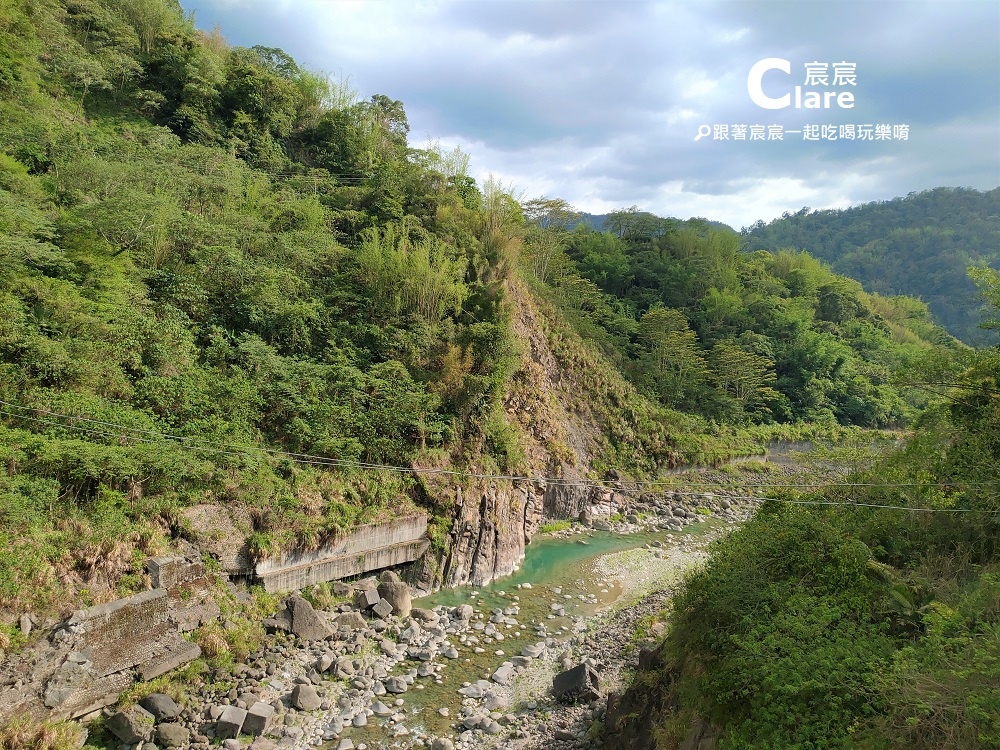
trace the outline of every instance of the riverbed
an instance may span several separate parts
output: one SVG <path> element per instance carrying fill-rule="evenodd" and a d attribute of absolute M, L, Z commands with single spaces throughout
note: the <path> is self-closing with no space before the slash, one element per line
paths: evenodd
<path fill-rule="evenodd" d="M 627 534 L 586 530 L 539 537 L 527 547 L 523 563 L 514 574 L 482 587 L 453 587 L 413 601 L 415 606 L 427 609 L 471 605 L 487 624 L 491 614 L 505 613 L 518 624 L 500 624 L 492 636 L 478 632 L 473 641 L 459 645 L 460 657 L 444 663 L 434 679 L 417 680 L 405 697 L 407 736 L 388 739 L 384 728 L 371 725 L 360 728 L 346 728 L 340 737 L 371 748 L 407 747 L 418 736 L 459 736 L 456 719 L 469 700 L 458 693 L 459 687 L 489 677 L 506 660 L 548 637 L 564 644 L 582 636 L 609 609 L 630 604 L 653 591 L 677 582 L 685 569 L 703 559 L 705 540 L 727 526 L 723 521 L 708 519 L 679 531 L 638 531 Z M 504 713 L 530 711 L 550 688 L 554 657 L 547 662 L 540 660 L 513 684 L 493 692 L 501 695 Z M 488 746 L 494 738 L 483 737 L 478 740 Z"/>

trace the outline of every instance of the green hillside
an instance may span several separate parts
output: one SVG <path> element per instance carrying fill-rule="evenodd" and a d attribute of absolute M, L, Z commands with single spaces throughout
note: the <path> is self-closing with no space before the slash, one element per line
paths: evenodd
<path fill-rule="evenodd" d="M 885 295 L 910 295 L 926 302 L 936 320 L 953 335 L 970 344 L 996 343 L 995 335 L 980 328 L 989 312 L 967 273 L 969 266 L 1000 267 L 1000 188 L 984 192 L 971 189 L 941 187 L 888 201 L 870 203 L 843 210 L 799 211 L 765 225 L 763 221 L 743 230 L 747 250 L 792 248 L 805 251 L 830 264 L 834 271 L 861 281 L 866 290 Z"/>
<path fill-rule="evenodd" d="M 206 501 L 238 508 L 251 521 L 249 553 L 256 559 L 291 548 L 312 549 L 345 528 L 420 507 L 428 514 L 432 563 L 448 556 L 455 508 L 409 472 L 427 466 L 513 483 L 571 467 L 587 478 L 649 478 L 677 465 L 750 453 L 771 437 L 851 436 L 866 427 L 922 429 L 910 453 L 860 476 L 936 482 L 940 489 L 906 499 L 973 511 L 995 510 L 995 500 L 971 486 L 995 481 L 995 362 L 951 338 L 916 298 L 877 295 L 801 251 L 741 252 L 739 235 L 699 220 L 679 222 L 632 210 L 614 212 L 594 231 L 562 200 L 518 201 L 513 187 L 470 179 L 466 154 L 410 147 L 404 104 L 380 93 L 366 97 L 306 69 L 280 49 L 231 47 L 219 34 L 198 31 L 173 0 L 0 0 L 0 657 L 26 647 L 17 616 L 30 610 L 41 620 L 148 588 L 146 558 L 177 551 L 190 533 L 180 510 Z M 897 706 L 925 706 L 929 693 L 905 693 L 911 673 L 958 681 L 997 655 L 968 633 L 996 638 L 995 515 L 971 525 L 889 521 L 877 512 L 829 518 L 767 510 L 721 548 L 716 562 L 689 584 L 670 645 L 691 654 L 682 671 L 697 711 L 732 727 L 733 747 L 815 747 L 816 726 L 852 727 L 875 714 L 885 722 L 862 727 L 872 738 L 887 727 L 924 726 Z M 826 632 L 832 649 L 788 666 L 795 678 L 864 660 L 857 685 L 886 697 L 866 713 L 849 702 L 807 724 L 813 734 L 785 731 L 798 706 L 768 702 L 780 715 L 725 712 L 772 676 L 770 651 L 755 662 L 734 650 L 780 627 L 792 630 L 798 655 Z M 239 660 L 264 638 L 259 613 L 213 633 L 217 655 Z M 716 641 L 685 614 L 701 607 L 725 628 L 724 670 L 716 667 Z M 741 578 L 747 546 L 767 552 L 766 586 Z M 996 715 L 994 697 L 972 691 L 976 721 Z M 959 399 L 946 387 L 965 367 Z M 939 661 L 959 651 L 955 675 Z M 986 273 L 987 297 L 997 299 L 996 282 Z M 572 415 L 572 436 L 559 424 L 559 415 Z M 807 612 L 806 628 L 783 612 Z M 514 517 L 524 542 L 524 507 Z"/>
<path fill-rule="evenodd" d="M 857 282 L 838 276 L 810 255 L 793 251 L 740 253 L 740 237 L 732 231 L 715 229 L 701 220 L 679 222 L 632 210 L 611 214 L 605 224 L 613 230 L 599 233 L 585 227 L 563 230 L 566 208 L 552 202 L 537 201 L 527 209 L 534 222 L 525 242 L 532 272 L 542 295 L 556 300 L 581 333 L 610 358 L 646 395 L 673 409 L 697 414 L 714 422 L 804 422 L 882 427 L 904 424 L 924 402 L 925 395 L 906 388 L 902 373 L 913 372 L 927 356 L 942 348 L 956 350 L 959 345 L 932 321 L 925 305 L 909 297 L 888 298 L 865 293 Z"/>

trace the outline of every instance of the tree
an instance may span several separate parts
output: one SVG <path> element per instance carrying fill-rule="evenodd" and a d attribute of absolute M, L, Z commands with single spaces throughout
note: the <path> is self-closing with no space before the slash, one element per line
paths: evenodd
<path fill-rule="evenodd" d="M 651 213 L 639 210 L 635 205 L 628 208 L 619 209 L 610 213 L 605 220 L 604 225 L 606 231 L 610 231 L 616 234 L 621 238 L 631 241 L 647 241 L 663 235 L 667 232 L 675 220 L 661 218 Z"/>
<path fill-rule="evenodd" d="M 505 185 L 491 174 L 483 186 L 479 237 L 487 265 L 480 273 L 481 280 L 488 282 L 505 278 L 511 270 L 522 235 L 524 217 L 513 186 Z"/>
<path fill-rule="evenodd" d="M 583 214 L 563 199 L 559 198 L 541 197 L 522 202 L 521 207 L 526 220 L 542 229 L 566 229 L 569 224 L 579 221 Z"/>
<path fill-rule="evenodd" d="M 764 356 L 747 351 L 734 343 L 726 340 L 715 345 L 711 352 L 711 357 L 713 377 L 719 389 L 725 392 L 735 403 L 739 414 L 751 412 L 764 406 L 767 401 L 778 398 L 780 394 L 771 387 L 776 380 L 773 361 Z"/>
<path fill-rule="evenodd" d="M 663 403 L 679 409 L 697 409 L 696 395 L 704 389 L 708 366 L 699 349 L 696 335 L 681 312 L 674 309 L 659 307 L 646 311 L 639 323 L 639 337 L 648 352 L 640 358 L 639 365 L 650 382 L 651 388 Z"/>

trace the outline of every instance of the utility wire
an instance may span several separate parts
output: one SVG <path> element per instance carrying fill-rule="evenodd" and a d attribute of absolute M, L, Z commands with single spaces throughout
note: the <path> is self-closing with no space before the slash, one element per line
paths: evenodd
<path fill-rule="evenodd" d="M 11 417 L 99 436 L 119 439 L 126 437 L 147 444 L 155 444 L 160 440 L 173 440 L 190 449 L 238 457 L 254 457 L 254 453 L 264 453 L 300 464 L 333 467 L 387 471 L 416 475 L 432 474 L 470 478 L 524 482 L 541 481 L 555 486 L 592 488 L 632 495 L 642 491 L 642 487 L 669 485 L 655 494 L 703 498 L 705 493 L 686 492 L 669 487 L 670 480 L 662 482 L 632 482 L 633 487 L 613 485 L 595 480 L 569 480 L 565 478 L 481 473 L 439 469 L 426 469 L 299 454 L 258 447 L 242 447 L 172 435 L 165 433 L 128 427 L 109 422 L 35 408 L 0 399 L 0 404 L 24 412 L 40 413 L 57 418 L 114 428 L 117 432 L 47 419 L 1 408 L 0 413 Z M 892 488 L 978 486 L 993 486 L 998 483 L 870 483 L 848 482 L 808 483 L 761 483 L 683 482 L 682 487 L 728 488 L 815 489 L 887 487 Z M 960 508 L 932 508 L 843 501 L 800 500 L 751 496 L 736 496 L 746 500 L 780 502 L 799 505 L 865 507 L 883 509 L 949 513 L 972 512 L 995 514 L 1000 511 Z"/>

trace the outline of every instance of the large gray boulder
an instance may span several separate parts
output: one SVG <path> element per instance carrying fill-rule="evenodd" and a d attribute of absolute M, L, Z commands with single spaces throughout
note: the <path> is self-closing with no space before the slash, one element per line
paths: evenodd
<path fill-rule="evenodd" d="M 355 611 L 341 613 L 336 619 L 336 624 L 338 628 L 354 630 L 362 630 L 367 628 L 367 623 L 362 615 Z"/>
<path fill-rule="evenodd" d="M 506 661 L 493 673 L 491 679 L 495 682 L 501 685 L 509 685 L 516 673 L 514 665 L 510 662 Z"/>
<path fill-rule="evenodd" d="M 406 682 L 402 677 L 396 676 L 391 676 L 383 680 L 384 687 L 388 693 L 395 694 L 405 693 L 408 687 Z"/>
<path fill-rule="evenodd" d="M 380 598 L 378 602 L 372 608 L 372 612 L 378 617 L 383 619 L 388 617 L 392 613 L 394 608 L 390 602 L 384 598 Z"/>
<path fill-rule="evenodd" d="M 149 738 L 152 733 L 155 722 L 153 715 L 139 705 L 134 705 L 123 709 L 109 717 L 105 723 L 106 728 L 126 744 L 134 744 Z"/>
<path fill-rule="evenodd" d="M 175 718 L 180 714 L 181 710 L 170 696 L 162 693 L 152 693 L 139 701 L 139 705 L 144 708 L 152 714 L 157 722 L 168 721 Z"/>
<path fill-rule="evenodd" d="M 250 707 L 248 711 L 242 727 L 241 733 L 246 735 L 259 736 L 265 734 L 270 727 L 270 724 L 275 712 L 274 706 L 261 701 L 257 701 Z"/>
<path fill-rule="evenodd" d="M 589 665 L 584 662 L 570 669 L 556 675 L 553 680 L 553 693 L 556 698 L 563 701 L 578 700 L 588 701 L 597 699 L 602 696 L 599 683 L 599 678 L 595 670 Z"/>
<path fill-rule="evenodd" d="M 156 732 L 157 740 L 162 747 L 169 748 L 180 748 L 185 747 L 189 744 L 190 738 L 190 730 L 178 723 L 165 723 L 158 726 Z"/>
<path fill-rule="evenodd" d="M 247 711 L 236 706 L 232 705 L 227 705 L 223 710 L 216 724 L 216 737 L 219 739 L 236 738 L 241 733 L 242 727 L 247 715 Z"/>
<path fill-rule="evenodd" d="M 360 610 L 365 610 L 373 606 L 379 602 L 381 598 L 376 588 L 364 589 L 357 591 L 354 597 L 354 606 Z"/>
<path fill-rule="evenodd" d="M 289 598 L 286 606 L 291 614 L 291 632 L 303 640 L 322 640 L 331 635 L 331 630 L 320 614 L 316 612 L 310 603 L 300 596 L 294 596 Z"/>
<path fill-rule="evenodd" d="M 292 633 L 303 640 L 323 640 L 332 634 L 330 627 L 322 616 L 316 612 L 310 603 L 299 595 L 295 595 L 288 598 L 285 603 L 285 608 L 263 622 L 265 629 L 270 633 L 280 631 Z"/>
<path fill-rule="evenodd" d="M 393 612 L 400 617 L 409 617 L 412 607 L 412 598 L 409 586 L 400 580 L 396 574 L 387 570 L 381 577 L 381 581 L 378 586 L 378 594 L 391 605 Z"/>
<path fill-rule="evenodd" d="M 310 685 L 300 684 L 294 687 L 291 694 L 291 702 L 297 708 L 304 711 L 313 711 L 320 708 L 322 702 L 314 686 Z"/>

